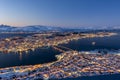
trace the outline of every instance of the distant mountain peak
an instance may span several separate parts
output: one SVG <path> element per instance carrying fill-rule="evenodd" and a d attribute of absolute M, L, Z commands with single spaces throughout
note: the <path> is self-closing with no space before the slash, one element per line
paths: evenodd
<path fill-rule="evenodd" d="M 46 26 L 38 25 L 33 25 L 21 27 L 17 27 L 5 25 L 1 24 L 3 25 L 0 25 L 0 32 L 20 32 L 18 31 L 22 32 L 20 31 L 27 32 L 35 32 L 48 31 L 59 31 L 63 28 L 57 27 Z"/>
<path fill-rule="evenodd" d="M 120 26 L 116 25 L 118 26 L 89 26 L 85 27 L 85 26 L 73 28 L 69 28 L 55 27 L 50 26 L 36 25 L 25 26 L 17 27 L 7 25 L 1 24 L 0 27 L 0 32 L 22 32 L 20 31 L 25 32 L 35 32 L 50 31 L 84 31 L 88 30 L 86 31 L 95 30 L 109 30 L 120 29 Z"/>

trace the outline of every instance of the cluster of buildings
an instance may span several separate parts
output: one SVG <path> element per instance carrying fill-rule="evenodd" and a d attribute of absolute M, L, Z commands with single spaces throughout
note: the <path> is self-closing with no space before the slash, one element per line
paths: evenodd
<path fill-rule="evenodd" d="M 28 50 L 33 50 L 39 47 L 48 46 L 55 46 L 59 44 L 66 43 L 67 43 L 72 40 L 75 40 L 83 38 L 99 37 L 110 36 L 115 35 L 115 33 L 104 32 L 100 32 L 95 34 L 91 33 L 80 33 L 76 34 L 72 33 L 69 33 L 69 35 L 65 33 L 63 34 L 65 35 L 60 36 L 62 35 L 53 35 L 56 33 L 42 34 L 43 33 L 39 34 L 35 34 L 31 36 L 25 37 L 26 38 L 22 37 L 15 37 L 3 39 L 0 40 L 0 51 L 5 53 L 14 52 L 28 52 Z"/>
<path fill-rule="evenodd" d="M 7 68 L 0 69 L 0 79 L 3 80 L 12 79 L 24 80 L 29 80 L 46 79 L 53 79 L 70 78 L 74 78 L 82 76 L 86 76 L 101 75 L 112 74 L 116 74 L 120 73 L 120 56 L 115 54 L 88 54 L 75 51 L 69 51 L 65 52 L 60 54 L 61 55 L 56 55 L 56 56 L 58 60 L 54 62 L 43 64 L 33 65 L 23 66 L 19 66 Z"/>
<path fill-rule="evenodd" d="M 53 79 L 70 78 L 74 78 L 82 76 L 87 76 L 100 75 L 113 74 L 120 73 L 120 57 L 119 55 L 111 54 L 102 54 L 98 53 L 96 54 L 92 54 L 88 52 L 80 52 L 72 50 L 68 51 L 65 51 L 62 53 L 58 55 L 56 55 L 57 59 L 57 61 L 49 63 L 44 64 L 40 64 L 23 66 L 18 66 L 5 68 L 1 68 L 0 71 L 0 80 L 22 80 L 26 79 L 25 80 L 49 79 Z M 70 34 L 65 33 L 61 35 L 57 35 L 53 33 L 45 34 L 34 34 L 34 35 L 23 38 L 24 37 L 17 37 L 2 39 L 0 41 L 0 51 L 3 52 L 21 52 L 30 50 L 34 50 L 36 48 L 46 46 L 52 46 L 56 48 L 56 49 L 60 49 L 58 45 L 63 43 L 67 43 L 72 40 L 75 40 L 83 38 L 100 37 L 116 35 L 115 33 L 103 32 L 101 33 L 95 33 L 97 34 L 89 33 L 77 33 L 79 34 L 69 33 Z"/>

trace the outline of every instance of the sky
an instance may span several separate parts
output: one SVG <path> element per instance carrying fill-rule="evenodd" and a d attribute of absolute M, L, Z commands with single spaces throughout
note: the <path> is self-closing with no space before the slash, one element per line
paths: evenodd
<path fill-rule="evenodd" d="M 4 24 L 8 25 L 17 26 L 36 25 L 45 25 L 54 26 L 71 27 L 90 26 L 98 26 L 109 25 L 120 25 L 120 0 L 0 0 L 0 24 Z"/>

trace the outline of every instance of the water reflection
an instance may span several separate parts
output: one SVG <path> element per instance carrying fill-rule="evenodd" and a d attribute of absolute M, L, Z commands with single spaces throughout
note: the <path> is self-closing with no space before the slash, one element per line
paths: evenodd
<path fill-rule="evenodd" d="M 56 61 L 56 59 L 55 55 L 59 54 L 60 52 L 56 50 L 51 47 L 42 47 L 44 48 L 39 48 L 31 50 L 30 50 L 23 52 L 19 53 L 21 52 L 11 53 L 12 52 L 8 53 L 0 53 L 0 68 L 3 67 L 17 66 L 22 65 L 30 65 L 46 63 L 54 61 Z M 107 37 L 101 38 L 89 38 L 77 40 L 75 42 L 75 40 L 70 42 L 67 44 L 62 44 L 62 46 L 69 48 L 73 50 L 82 51 L 86 51 L 98 49 L 120 49 L 120 42 L 119 44 L 120 39 L 120 35 L 116 35 L 118 36 Z M 93 43 L 94 42 L 96 43 Z"/>
<path fill-rule="evenodd" d="M 30 65 L 39 64 L 40 63 L 41 64 L 50 62 L 55 61 L 57 60 L 55 56 L 56 55 L 60 53 L 59 51 L 55 50 L 51 47 L 47 48 L 38 48 L 34 50 L 28 50 L 27 52 L 23 52 L 9 53 L 1 53 L 0 56 L 0 68 L 5 67 L 15 66 L 24 65 Z"/>

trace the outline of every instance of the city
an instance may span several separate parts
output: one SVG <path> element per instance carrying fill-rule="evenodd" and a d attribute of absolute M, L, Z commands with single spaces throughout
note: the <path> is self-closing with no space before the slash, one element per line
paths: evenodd
<path fill-rule="evenodd" d="M 0 69 L 0 79 L 4 80 L 9 79 L 15 79 L 19 80 L 23 79 L 27 80 L 44 79 L 53 79 L 70 78 L 74 78 L 82 76 L 88 76 L 99 75 L 116 74 L 120 73 L 120 57 L 119 55 L 111 54 L 102 54 L 98 53 L 94 54 L 83 53 L 75 51 L 67 51 L 61 54 L 56 56 L 59 59 L 55 62 L 54 62 L 46 64 L 31 65 L 27 66 L 20 66 L 12 67 L 8 68 Z"/>
<path fill-rule="evenodd" d="M 0 0 L 0 80 L 120 80 L 120 0 Z"/>
<path fill-rule="evenodd" d="M 5 52 L 10 52 L 8 51 L 14 52 L 20 52 L 26 51 L 30 49 L 33 50 L 38 47 L 49 46 L 53 46 L 53 48 L 61 52 L 61 54 L 57 55 L 56 54 L 57 61 L 52 62 L 43 64 L 30 65 L 26 66 L 18 66 L 6 68 L 1 68 L 0 71 L 0 79 L 4 80 L 5 79 L 25 79 L 29 80 L 40 79 L 53 79 L 70 78 L 74 78 L 82 76 L 88 76 L 99 75 L 116 74 L 120 73 L 120 56 L 115 54 L 108 54 L 109 52 L 107 54 L 105 53 L 100 53 L 99 51 L 93 54 L 89 52 L 79 52 L 63 46 L 61 46 L 58 44 L 68 43 L 69 41 L 76 40 L 84 38 L 101 37 L 108 37 L 112 36 L 117 35 L 117 33 L 103 32 L 99 32 L 95 34 L 89 33 L 76 33 L 78 34 L 69 33 L 69 35 L 65 33 L 64 32 L 64 36 L 62 35 L 53 37 L 53 34 L 55 35 L 55 33 L 44 34 L 37 34 L 23 38 L 16 37 L 11 38 L 7 38 L 2 41 L 1 40 L 1 44 L 6 45 L 8 46 L 6 50 L 9 50 Z M 4 51 L 6 47 L 7 46 L 1 46 L 1 51 Z"/>
<path fill-rule="evenodd" d="M 55 33 L 38 34 L 36 34 L 32 35 L 34 36 L 29 36 L 24 38 L 20 37 L 16 37 L 3 39 L 0 40 L 0 45 L 1 43 L 0 47 L 0 51 L 7 53 L 8 51 L 8 53 L 11 52 L 23 52 L 23 51 L 27 52 L 29 50 L 34 50 L 36 48 L 46 46 L 56 46 L 60 44 L 67 43 L 72 40 L 76 40 L 84 38 L 100 37 L 109 36 L 107 37 L 112 36 L 117 34 L 115 33 L 104 32 L 100 32 L 95 34 L 91 33 L 87 34 L 88 33 L 80 33 L 76 34 L 72 33 L 66 33 L 58 35 Z"/>

